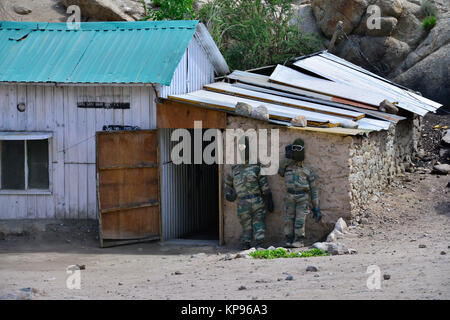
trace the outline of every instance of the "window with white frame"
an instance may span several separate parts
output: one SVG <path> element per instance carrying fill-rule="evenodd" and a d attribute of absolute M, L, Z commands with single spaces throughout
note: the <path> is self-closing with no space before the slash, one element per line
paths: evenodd
<path fill-rule="evenodd" d="M 49 134 L 39 134 L 34 133 L 22 134 L 8 132 L 0 133 L 0 191 L 49 191 L 50 187 L 50 146 Z"/>

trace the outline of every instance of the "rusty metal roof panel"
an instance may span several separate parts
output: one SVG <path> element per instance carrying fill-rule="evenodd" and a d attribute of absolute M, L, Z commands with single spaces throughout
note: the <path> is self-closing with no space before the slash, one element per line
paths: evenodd
<path fill-rule="evenodd" d="M 44 82 L 67 83 L 154 83 L 170 85 L 173 74 L 196 31 L 198 20 L 193 20 L 181 21 L 110 22 L 101 22 L 81 23 L 80 29 L 69 29 L 66 23 L 0 22 L 0 82 Z"/>

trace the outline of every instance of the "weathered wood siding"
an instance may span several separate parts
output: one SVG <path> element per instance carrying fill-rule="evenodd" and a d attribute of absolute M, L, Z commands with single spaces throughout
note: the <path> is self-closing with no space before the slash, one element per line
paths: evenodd
<path fill-rule="evenodd" d="M 132 125 L 147 129 L 156 129 L 155 95 L 153 87 L 63 87 L 32 85 L 0 85 L 0 131 L 53 131 L 51 145 L 52 171 L 50 175 L 52 195 L 0 195 L 0 219 L 51 218 L 85 219 L 97 217 L 96 199 L 95 146 L 95 131 L 101 131 L 104 125 Z M 77 108 L 77 101 L 130 102 L 130 109 L 121 110 Z M 16 106 L 23 101 L 27 107 L 25 113 L 18 112 Z"/>

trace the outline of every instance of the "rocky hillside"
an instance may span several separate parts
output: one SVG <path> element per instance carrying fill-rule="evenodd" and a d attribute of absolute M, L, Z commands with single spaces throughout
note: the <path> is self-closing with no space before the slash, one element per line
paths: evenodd
<path fill-rule="evenodd" d="M 431 30 L 425 31 L 421 24 L 426 15 L 421 5 L 423 0 L 299 0 L 294 8 L 295 12 L 293 21 L 303 32 L 315 34 L 322 39 L 325 47 L 327 47 L 339 21 L 343 21 L 343 29 L 346 35 L 340 34 L 334 53 L 352 62 L 422 93 L 425 96 L 449 105 L 450 101 L 450 81 L 449 77 L 450 61 L 450 0 L 434 0 L 437 10 L 437 23 Z M 0 20 L 29 21 L 43 21 L 58 22 L 67 20 L 66 7 L 74 4 L 80 6 L 83 21 L 131 21 L 141 19 L 145 14 L 140 0 L 1 0 L 0 5 Z M 373 12 L 368 11 L 369 5 L 377 5 L 381 10 L 380 28 L 372 29 L 367 26 Z M 205 0 L 197 1 L 196 6 L 200 6 Z"/>

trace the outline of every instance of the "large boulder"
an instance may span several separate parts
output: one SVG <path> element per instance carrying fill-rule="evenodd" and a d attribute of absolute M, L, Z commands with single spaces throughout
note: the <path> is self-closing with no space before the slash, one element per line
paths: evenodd
<path fill-rule="evenodd" d="M 444 104 L 448 104 L 450 100 L 450 90 L 448 90 L 448 85 L 450 82 L 449 72 L 450 66 L 450 43 L 449 43 L 438 50 L 429 55 L 416 64 L 405 72 L 394 78 L 394 82 L 398 83 L 420 92 L 426 97 L 430 98 Z"/>
<path fill-rule="evenodd" d="M 402 15 L 403 11 L 403 5 L 404 5 L 402 0 L 370 0 L 369 3 L 371 5 L 376 5 L 381 8 L 381 13 L 383 17 L 394 17 L 398 18 Z"/>
<path fill-rule="evenodd" d="M 359 25 L 368 5 L 367 0 L 312 0 L 311 5 L 318 24 L 323 33 L 326 37 L 331 38 L 339 21 L 343 21 L 343 29 L 348 35 Z"/>
<path fill-rule="evenodd" d="M 294 12 L 293 17 L 290 23 L 297 26 L 301 30 L 304 35 L 313 35 L 319 38 L 323 38 L 323 36 L 315 18 L 311 4 L 305 4 L 295 7 L 294 8 Z"/>
<path fill-rule="evenodd" d="M 414 48 L 425 38 L 426 34 L 422 26 L 422 22 L 413 14 L 409 13 L 404 15 L 399 19 L 395 29 L 391 36 L 401 41 L 407 43 L 409 46 Z"/>
<path fill-rule="evenodd" d="M 136 14 L 143 13 L 143 6 L 136 1 L 130 0 L 61 0 L 64 6 L 68 7 L 72 5 L 76 5 L 80 7 L 82 17 L 91 21 L 93 20 L 98 21 L 133 21 L 137 18 Z"/>
<path fill-rule="evenodd" d="M 411 68 L 416 64 L 446 44 L 450 43 L 450 32 L 447 31 L 450 30 L 450 15 L 447 15 L 438 20 L 436 25 L 430 32 L 423 42 L 412 52 L 411 52 L 403 62 L 390 76 L 395 77 L 406 71 Z"/>

